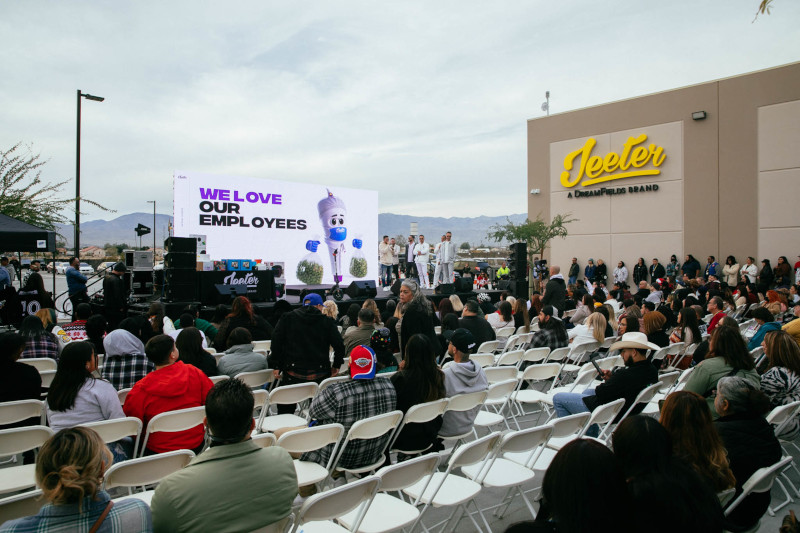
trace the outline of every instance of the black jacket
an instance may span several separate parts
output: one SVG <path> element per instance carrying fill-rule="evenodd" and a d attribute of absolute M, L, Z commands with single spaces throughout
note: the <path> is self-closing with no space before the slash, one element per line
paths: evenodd
<path fill-rule="evenodd" d="M 594 280 L 596 284 L 597 283 L 601 283 L 605 285 L 607 284 L 607 267 L 605 263 L 596 265 Z"/>
<path fill-rule="evenodd" d="M 664 278 L 666 274 L 665 269 L 659 262 L 658 264 L 649 266 L 650 277 L 653 282 L 659 278 Z"/>
<path fill-rule="evenodd" d="M 273 333 L 269 363 L 270 368 L 283 371 L 288 370 L 295 374 L 303 376 L 327 372 L 332 368 L 338 369 L 344 362 L 344 343 L 334 320 L 324 315 L 314 306 L 305 306 L 283 315 Z M 334 358 L 332 367 L 329 356 L 329 346 L 334 348 Z"/>
<path fill-rule="evenodd" d="M 110 273 L 105 276 L 103 282 L 104 304 L 106 311 L 118 313 L 123 312 L 126 306 L 126 295 L 123 281 L 120 276 Z"/>
<path fill-rule="evenodd" d="M 544 295 L 542 299 L 542 305 L 551 305 L 563 313 L 566 297 L 566 285 L 564 280 L 560 277 L 556 278 L 552 278 L 546 283 Z"/>
<path fill-rule="evenodd" d="M 483 318 L 476 316 L 465 316 L 459 319 L 458 324 L 459 328 L 464 328 L 468 330 L 472 333 L 476 340 L 477 345 L 476 350 L 484 342 L 491 341 L 496 339 L 496 335 L 495 331 L 489 323 Z"/>
<path fill-rule="evenodd" d="M 701 269 L 701 264 L 696 260 L 685 262 L 682 268 L 682 273 L 686 275 L 691 279 L 697 278 L 697 274 Z"/>
<path fill-rule="evenodd" d="M 756 470 L 776 463 L 782 456 L 781 447 L 769 423 L 763 417 L 756 415 L 737 414 L 721 417 L 713 422 L 727 451 L 730 467 L 736 479 L 736 497 L 741 493 L 743 485 Z M 771 499 L 770 492 L 750 494 L 729 516 L 728 520 L 743 529 L 751 529 L 766 511 Z"/>
<path fill-rule="evenodd" d="M 648 277 L 648 270 L 646 266 L 638 264 L 634 266 L 633 273 L 633 277 L 634 283 L 638 285 L 641 280 L 647 281 Z"/>
<path fill-rule="evenodd" d="M 594 396 L 587 396 L 583 398 L 584 403 L 591 412 L 598 406 L 609 403 L 620 398 L 625 398 L 625 404 L 619 414 L 618 419 L 629 409 L 638 394 L 649 385 L 655 383 L 658 379 L 658 371 L 650 361 L 644 360 L 622 368 L 615 370 L 607 381 L 596 387 Z M 642 409 L 637 408 L 632 414 L 635 414 Z"/>

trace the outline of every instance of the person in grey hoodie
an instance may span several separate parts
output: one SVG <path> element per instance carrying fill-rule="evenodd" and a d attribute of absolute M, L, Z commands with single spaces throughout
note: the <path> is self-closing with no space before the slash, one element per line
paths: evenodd
<path fill-rule="evenodd" d="M 243 372 L 249 372 L 253 371 L 264 370 L 268 368 L 267 359 L 264 355 L 253 351 L 252 336 L 250 332 L 246 328 L 240 327 L 235 329 L 229 334 L 227 342 L 228 348 L 218 362 L 217 367 L 220 374 L 225 374 L 232 378 Z"/>
<path fill-rule="evenodd" d="M 459 394 L 488 390 L 488 381 L 481 366 L 470 360 L 469 356 L 476 349 L 477 345 L 475 338 L 469 330 L 460 327 L 452 334 L 448 347 L 448 354 L 453 357 L 453 361 L 444 371 L 446 395 L 450 397 Z M 452 411 L 445 413 L 439 435 L 445 437 L 460 435 L 471 431 L 480 406 L 471 410 L 462 412 Z"/>

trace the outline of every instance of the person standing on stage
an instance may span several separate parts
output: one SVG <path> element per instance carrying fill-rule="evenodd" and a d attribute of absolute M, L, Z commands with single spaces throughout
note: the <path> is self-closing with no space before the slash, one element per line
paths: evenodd
<path fill-rule="evenodd" d="M 417 273 L 416 274 L 415 258 L 414 249 L 416 244 L 415 242 L 415 238 L 412 234 L 410 237 L 409 235 L 406 251 L 406 267 L 405 276 L 408 280 L 408 278 L 416 277 Z"/>
<path fill-rule="evenodd" d="M 392 256 L 392 247 L 390 244 L 388 235 L 384 235 L 382 241 L 379 245 L 379 257 L 381 277 L 381 283 L 383 287 L 389 287 L 391 284 Z"/>
<path fill-rule="evenodd" d="M 414 249 L 415 262 L 420 281 L 421 288 L 426 289 L 430 289 L 430 281 L 428 271 L 428 265 L 430 254 L 430 245 L 425 242 L 424 235 L 420 234 L 419 237 L 419 243 L 417 243 Z"/>
<path fill-rule="evenodd" d="M 392 270 L 394 275 L 394 279 L 399 279 L 399 262 L 400 246 L 396 242 L 395 238 L 390 238 L 390 245 L 392 248 Z"/>
<path fill-rule="evenodd" d="M 442 248 L 443 244 L 446 240 L 446 235 L 442 235 L 440 243 L 438 243 L 434 246 L 435 262 L 435 268 L 433 282 L 433 286 L 434 290 L 440 283 L 449 283 L 449 281 L 439 281 L 442 273 Z"/>
<path fill-rule="evenodd" d="M 440 247 L 440 252 L 442 256 L 441 264 L 442 266 L 442 277 L 445 283 L 454 283 L 454 265 L 456 253 L 455 245 L 452 241 L 452 233 L 448 231 L 445 235 L 445 240 Z"/>

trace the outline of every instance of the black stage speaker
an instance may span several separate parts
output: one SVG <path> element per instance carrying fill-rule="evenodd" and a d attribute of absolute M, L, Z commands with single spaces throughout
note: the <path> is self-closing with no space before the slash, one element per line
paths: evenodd
<path fill-rule="evenodd" d="M 511 288 L 511 281 L 507 280 L 500 280 L 498 283 L 498 290 L 510 290 Z"/>
<path fill-rule="evenodd" d="M 310 288 L 306 288 L 301 291 L 300 298 L 300 304 L 302 305 L 303 300 L 308 294 L 313 293 L 319 294 L 323 301 L 325 302 L 327 289 L 323 288 L 316 288 L 312 289 Z"/>
<path fill-rule="evenodd" d="M 440 293 L 444 295 L 448 295 L 455 294 L 456 290 L 456 288 L 455 284 L 445 283 L 443 283 L 438 286 L 440 290 Z"/>
<path fill-rule="evenodd" d="M 193 269 L 166 269 L 164 272 L 165 278 L 165 282 L 167 285 L 175 283 L 176 284 L 197 284 L 197 271 Z"/>
<path fill-rule="evenodd" d="M 509 267 L 511 279 L 518 279 L 522 280 L 527 278 L 527 244 L 523 242 L 513 243 L 510 247 Z"/>
<path fill-rule="evenodd" d="M 391 292 L 395 295 L 393 296 L 399 297 L 400 288 L 402 283 L 402 281 L 398 279 L 394 283 L 391 288 Z"/>
<path fill-rule="evenodd" d="M 248 289 L 246 285 L 214 284 L 215 292 L 215 299 L 217 304 L 229 304 L 236 296 L 248 296 Z"/>
<path fill-rule="evenodd" d="M 164 241 L 164 247 L 167 253 L 175 252 L 197 254 L 197 240 L 194 238 L 184 238 L 171 236 Z"/>
<path fill-rule="evenodd" d="M 165 289 L 165 301 L 177 301 L 181 302 L 196 301 L 196 290 L 197 288 L 195 283 L 175 282 L 167 285 Z"/>
<path fill-rule="evenodd" d="M 515 298 L 529 298 L 528 291 L 528 280 L 516 280 L 511 282 L 512 284 L 510 288 L 510 291 Z"/>
<path fill-rule="evenodd" d="M 455 279 L 455 288 L 457 292 L 471 292 L 473 288 L 473 281 L 471 277 L 465 277 L 463 276 Z"/>
<path fill-rule="evenodd" d="M 169 252 L 164 257 L 164 264 L 165 268 L 170 269 L 174 268 L 181 269 L 196 269 L 196 254 L 184 252 Z"/>
<path fill-rule="evenodd" d="M 353 281 L 347 288 L 345 292 L 351 299 L 359 298 L 361 297 L 372 298 L 376 297 L 377 293 L 376 284 L 374 280 L 366 280 L 362 281 Z"/>

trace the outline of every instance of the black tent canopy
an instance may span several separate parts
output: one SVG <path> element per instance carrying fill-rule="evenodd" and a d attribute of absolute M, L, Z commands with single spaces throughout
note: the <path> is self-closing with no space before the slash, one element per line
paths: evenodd
<path fill-rule="evenodd" d="M 50 252 L 52 253 L 56 251 L 56 234 L 54 231 L 46 230 L 13 218 L 0 213 L 0 250 L 20 252 Z"/>

